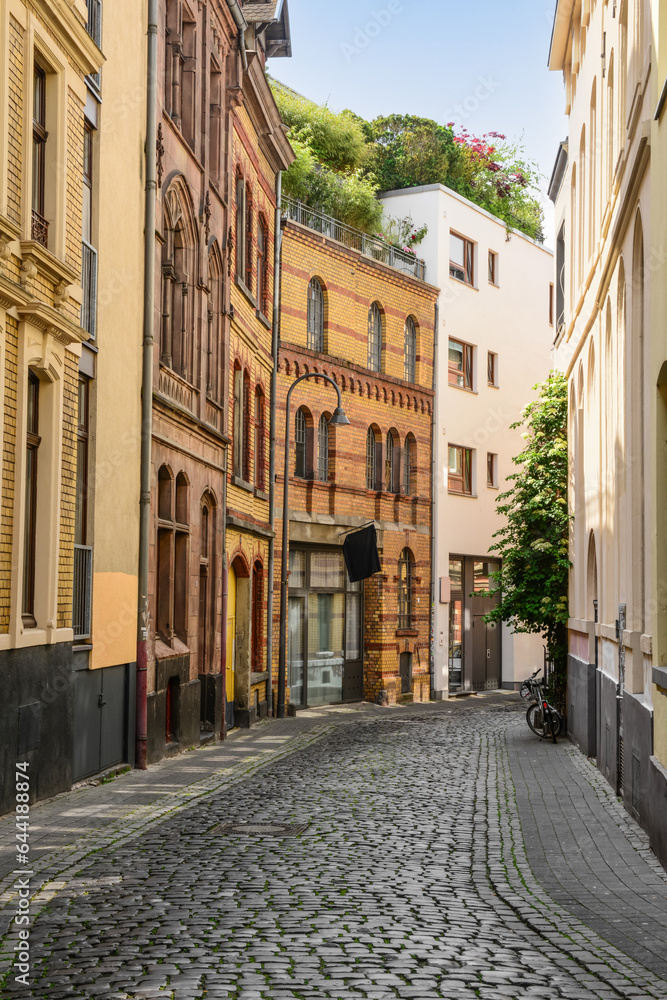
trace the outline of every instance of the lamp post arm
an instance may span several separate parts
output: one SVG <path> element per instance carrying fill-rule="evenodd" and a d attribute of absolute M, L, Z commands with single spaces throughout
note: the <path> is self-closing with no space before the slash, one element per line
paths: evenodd
<path fill-rule="evenodd" d="M 337 392 L 338 406 L 342 407 L 341 391 L 336 382 L 329 376 L 314 372 L 308 372 L 296 379 L 289 388 L 286 399 L 285 414 L 285 446 L 282 527 L 281 574 L 279 645 L 278 696 L 277 714 L 278 718 L 285 718 L 286 674 L 286 669 L 288 574 L 289 516 L 288 512 L 289 494 L 290 422 L 290 407 L 292 392 L 300 382 L 310 378 L 319 378 L 331 384 Z"/>

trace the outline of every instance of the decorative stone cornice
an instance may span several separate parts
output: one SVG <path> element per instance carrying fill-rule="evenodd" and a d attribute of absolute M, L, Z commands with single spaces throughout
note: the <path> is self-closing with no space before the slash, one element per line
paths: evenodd
<path fill-rule="evenodd" d="M 77 14 L 75 7 L 63 0 L 31 0 L 37 16 L 51 31 L 61 47 L 71 56 L 84 75 L 97 73 L 106 59 L 88 33 L 86 26 Z"/>
<path fill-rule="evenodd" d="M 37 241 L 20 241 L 22 261 L 21 267 L 20 282 L 25 291 L 31 296 L 35 294 L 34 284 L 35 280 L 40 274 L 54 283 L 54 300 L 56 308 L 61 309 L 65 307 L 69 299 L 69 290 L 71 286 L 79 284 L 79 277 L 76 271 L 52 254 Z"/>
<path fill-rule="evenodd" d="M 82 343 L 89 339 L 88 333 L 57 309 L 39 301 L 31 300 L 17 307 L 18 316 L 21 321 L 26 322 L 41 331 L 48 334 L 59 343 L 68 346 L 75 343 Z"/>

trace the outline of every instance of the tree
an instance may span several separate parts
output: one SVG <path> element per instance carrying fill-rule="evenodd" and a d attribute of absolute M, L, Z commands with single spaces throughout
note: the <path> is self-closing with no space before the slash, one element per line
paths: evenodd
<path fill-rule="evenodd" d="M 557 694 L 564 695 L 566 679 L 569 557 L 568 551 L 569 523 L 567 492 L 568 462 L 567 424 L 567 380 L 561 372 L 552 371 L 545 382 L 534 387 L 540 396 L 524 408 L 521 420 L 513 424 L 512 428 L 525 427 L 526 448 L 513 461 L 520 470 L 507 477 L 513 486 L 497 498 L 497 510 L 507 521 L 493 536 L 500 540 L 490 548 L 502 558 L 501 570 L 493 578 L 493 584 L 485 596 L 500 597 L 500 603 L 485 619 L 494 622 L 509 621 L 515 632 L 544 634 L 550 659 L 554 665 L 554 687 Z"/>

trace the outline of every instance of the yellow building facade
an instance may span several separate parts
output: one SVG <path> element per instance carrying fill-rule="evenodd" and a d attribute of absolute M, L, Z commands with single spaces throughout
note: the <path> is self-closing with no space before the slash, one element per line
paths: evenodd
<path fill-rule="evenodd" d="M 0 247 L 0 369 L 4 378 L 2 429 L 2 493 L 0 571 L 0 676 L 3 688 L 2 724 L 5 774 L 16 756 L 31 763 L 34 796 L 51 795 L 71 785 L 73 729 L 72 690 L 73 595 L 76 574 L 74 543 L 80 511 L 77 470 L 80 358 L 89 334 L 82 326 L 82 253 L 84 126 L 87 89 L 84 77 L 98 71 L 103 57 L 87 29 L 88 11 L 80 0 L 64 8 L 48 2 L 33 4 L 4 0 L 0 7 Z"/>

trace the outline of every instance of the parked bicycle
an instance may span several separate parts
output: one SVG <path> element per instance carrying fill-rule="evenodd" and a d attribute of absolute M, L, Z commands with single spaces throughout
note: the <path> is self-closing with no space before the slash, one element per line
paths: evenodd
<path fill-rule="evenodd" d="M 544 693 L 543 682 L 537 676 L 542 668 L 537 668 L 530 678 L 524 681 L 520 690 L 520 695 L 529 703 L 526 713 L 526 720 L 531 730 L 541 739 L 551 737 L 555 744 L 562 729 L 562 718 L 558 712 L 548 701 Z"/>

